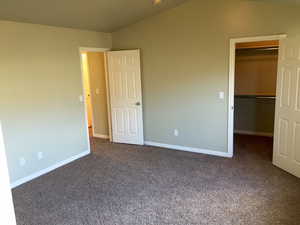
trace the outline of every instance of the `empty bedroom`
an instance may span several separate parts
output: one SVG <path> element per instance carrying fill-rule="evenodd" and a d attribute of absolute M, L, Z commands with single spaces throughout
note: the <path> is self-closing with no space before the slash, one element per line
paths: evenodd
<path fill-rule="evenodd" d="M 25 2 L 14 0 L 2 0 L 0 10 L 0 164 L 1 224 L 10 225 L 229 225 L 272 225 L 299 225 L 300 214 L 300 2 L 296 0 L 127 0 L 47 1 L 29 0 Z"/>

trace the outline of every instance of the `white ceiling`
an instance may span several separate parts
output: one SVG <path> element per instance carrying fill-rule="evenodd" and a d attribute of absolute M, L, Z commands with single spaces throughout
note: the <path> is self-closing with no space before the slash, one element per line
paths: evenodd
<path fill-rule="evenodd" d="M 152 4 L 152 0 L 1 0 L 0 9 L 0 19 L 7 20 L 32 23 L 66 27 L 83 29 L 99 31 L 110 32 L 135 22 L 164 10 L 168 9 L 188 0 L 162 0 L 161 4 L 155 6 Z"/>

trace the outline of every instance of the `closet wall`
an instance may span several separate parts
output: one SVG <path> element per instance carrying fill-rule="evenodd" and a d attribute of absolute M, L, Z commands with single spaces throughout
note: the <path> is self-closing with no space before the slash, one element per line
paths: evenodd
<path fill-rule="evenodd" d="M 271 136 L 273 133 L 274 128 L 275 106 L 276 84 L 278 57 L 278 49 L 269 48 L 267 49 L 242 49 L 236 51 L 236 63 L 235 86 L 235 132 L 246 133 L 261 134 Z"/>

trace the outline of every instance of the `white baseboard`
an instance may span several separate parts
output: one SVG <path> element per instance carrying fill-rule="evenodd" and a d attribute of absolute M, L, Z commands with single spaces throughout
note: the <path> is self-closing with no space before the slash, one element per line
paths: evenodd
<path fill-rule="evenodd" d="M 71 162 L 90 154 L 90 151 L 88 150 L 86 151 L 81 153 L 77 155 L 71 157 L 67 159 L 57 163 L 47 168 L 41 170 L 30 175 L 20 179 L 10 184 L 11 188 L 14 188 L 18 186 L 34 179 L 38 177 L 46 174 L 60 167 L 70 163 Z"/>
<path fill-rule="evenodd" d="M 269 137 L 273 137 L 273 133 L 263 132 L 248 131 L 244 130 L 235 130 L 234 133 L 239 134 L 249 135 L 256 136 L 262 136 Z"/>
<path fill-rule="evenodd" d="M 205 154 L 217 156 L 224 157 L 232 158 L 230 157 L 234 156 L 230 153 L 226 152 L 221 152 L 212 150 L 196 148 L 192 147 L 181 146 L 177 145 L 172 145 L 168 144 L 160 143 L 149 141 L 145 141 L 145 145 L 147 145 L 152 146 L 165 148 L 175 150 L 185 151 L 189 152 Z"/>
<path fill-rule="evenodd" d="M 95 133 L 94 132 L 93 137 L 105 139 L 109 139 L 109 136 L 108 135 L 104 135 Z"/>

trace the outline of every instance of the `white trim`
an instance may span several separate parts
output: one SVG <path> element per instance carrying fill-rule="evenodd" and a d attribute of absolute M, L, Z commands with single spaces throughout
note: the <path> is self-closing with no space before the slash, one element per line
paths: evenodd
<path fill-rule="evenodd" d="M 285 38 L 288 36 L 285 34 L 281 34 L 277 35 L 263 36 L 250 37 L 238 38 L 234 38 L 230 39 L 230 43 L 229 64 L 229 72 L 228 93 L 228 151 L 230 155 L 233 155 L 233 146 L 234 124 L 234 93 L 235 71 L 235 53 L 236 45 L 237 43 L 250 42 L 261 41 L 280 40 Z"/>
<path fill-rule="evenodd" d="M 13 202 L 12 194 L 11 192 L 9 180 L 9 174 L 7 160 L 5 146 L 2 129 L 1 124 L 1 120 L 0 122 L 0 191 L 1 189 L 0 194 L 1 201 L 0 205 L 1 209 L 0 213 L 1 223 L 7 225 L 16 225 L 16 221 Z"/>
<path fill-rule="evenodd" d="M 94 133 L 93 136 L 93 137 L 105 139 L 109 139 L 109 135 L 106 135 Z"/>
<path fill-rule="evenodd" d="M 247 135 L 256 136 L 272 137 L 274 136 L 273 133 L 269 132 L 258 132 L 254 131 L 240 130 L 234 130 L 234 133 L 237 134 Z"/>
<path fill-rule="evenodd" d="M 105 57 L 104 58 L 105 68 L 104 66 L 105 72 L 106 89 L 107 103 L 108 120 L 109 137 L 110 142 L 114 141 L 113 140 L 112 135 L 112 130 L 111 107 L 110 96 L 109 85 L 108 70 L 107 52 L 108 52 L 107 50 L 106 52 L 104 52 Z"/>
<path fill-rule="evenodd" d="M 83 47 L 79 47 L 79 51 L 82 52 L 104 52 L 112 50 L 109 48 L 97 48 Z"/>
<path fill-rule="evenodd" d="M 57 163 L 51 166 L 34 173 L 30 175 L 15 181 L 16 182 L 11 183 L 11 188 L 14 188 L 18 186 L 34 179 L 41 176 L 46 174 L 56 169 L 72 162 L 78 159 L 90 154 L 90 150 L 88 150 L 76 155 L 71 157 L 67 159 Z"/>
<path fill-rule="evenodd" d="M 88 122 L 88 116 L 86 99 L 86 95 L 84 85 L 84 76 L 82 60 L 82 53 L 87 52 L 103 52 L 105 56 L 104 58 L 105 68 L 106 90 L 107 89 L 108 89 L 107 75 L 106 62 L 106 52 L 112 50 L 109 48 L 99 48 L 83 47 L 79 47 L 80 60 L 81 70 L 81 76 L 83 92 L 84 103 L 85 113 L 85 124 L 87 131 L 87 135 L 89 147 L 90 152 L 91 152 L 90 147 L 90 140 Z M 110 141 L 112 140 L 111 129 L 111 117 L 109 107 L 108 108 L 108 117 L 109 133 L 109 137 Z M 94 128 L 94 120 L 92 117 L 92 128 L 93 136 L 97 137 L 96 136 Z M 107 96 L 107 104 L 110 104 L 110 99 L 108 93 Z M 92 94 L 91 96 L 91 102 L 92 100 Z M 93 108 L 93 103 L 92 106 Z"/>
<path fill-rule="evenodd" d="M 232 156 L 230 153 L 217 151 L 213 150 L 203 149 L 191 147 L 181 146 L 177 145 L 173 145 L 161 143 L 149 141 L 145 141 L 145 145 L 158 147 L 170 149 L 175 150 L 185 151 L 189 152 L 205 154 L 211 155 L 224 157 L 231 158 Z"/>

